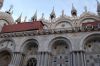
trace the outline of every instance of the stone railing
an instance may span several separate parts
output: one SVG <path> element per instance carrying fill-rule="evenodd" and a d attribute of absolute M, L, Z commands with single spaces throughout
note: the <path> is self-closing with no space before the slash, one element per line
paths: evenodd
<path fill-rule="evenodd" d="M 28 31 L 16 32 L 4 33 L 0 33 L 0 38 L 9 37 L 19 37 L 28 36 L 41 35 L 55 34 L 69 33 L 82 32 L 96 31 L 99 31 L 100 30 L 99 26 L 98 28 L 87 28 L 79 27 L 75 27 L 73 28 L 69 28 L 55 29 L 50 29 L 36 30 Z"/>

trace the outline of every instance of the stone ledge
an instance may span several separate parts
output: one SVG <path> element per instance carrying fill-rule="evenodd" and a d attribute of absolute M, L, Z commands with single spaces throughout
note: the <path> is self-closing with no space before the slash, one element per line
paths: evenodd
<path fill-rule="evenodd" d="M 43 30 L 39 30 L 27 31 L 18 32 L 6 33 L 0 33 L 0 38 L 13 37 L 18 37 L 31 36 L 44 35 L 57 34 L 69 33 L 73 33 L 84 32 L 88 32 L 99 31 L 100 29 L 100 28 L 86 29 L 82 29 L 79 27 L 75 27 L 75 28 L 71 30 L 65 29 L 49 29 L 45 30 L 47 29 Z"/>

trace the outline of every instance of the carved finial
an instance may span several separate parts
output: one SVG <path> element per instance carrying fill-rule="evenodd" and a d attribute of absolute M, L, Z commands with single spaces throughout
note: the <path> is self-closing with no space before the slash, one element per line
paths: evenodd
<path fill-rule="evenodd" d="M 62 16 L 66 15 L 64 14 L 64 10 L 62 10 Z"/>
<path fill-rule="evenodd" d="M 11 12 L 11 16 L 13 13 L 13 9 Z"/>
<path fill-rule="evenodd" d="M 76 10 L 73 4 L 72 2 L 72 10 Z"/>
<path fill-rule="evenodd" d="M 44 17 L 44 13 L 42 13 L 42 15 L 40 19 L 42 22 L 45 18 Z"/>
<path fill-rule="evenodd" d="M 55 13 L 55 10 L 53 5 L 53 8 L 52 13 Z"/>
<path fill-rule="evenodd" d="M 44 19 L 44 13 L 42 13 L 41 19 Z"/>
<path fill-rule="evenodd" d="M 96 0 L 97 2 L 97 12 L 100 17 L 100 2 L 97 0 Z"/>
<path fill-rule="evenodd" d="M 13 8 L 13 5 L 11 5 L 9 10 L 10 12 Z"/>
<path fill-rule="evenodd" d="M 100 3 L 98 0 L 95 1 L 97 1 L 97 5 L 99 5 Z"/>
<path fill-rule="evenodd" d="M 22 12 L 16 21 L 17 23 L 21 23 L 22 14 Z"/>
<path fill-rule="evenodd" d="M 27 18 L 27 16 L 25 16 L 24 22 L 26 22 Z"/>
<path fill-rule="evenodd" d="M 56 18 L 56 16 L 55 11 L 53 6 L 53 9 L 50 15 L 51 20 L 55 18 Z"/>
<path fill-rule="evenodd" d="M 72 8 L 71 12 L 72 16 L 77 16 L 77 11 L 72 3 Z"/>
<path fill-rule="evenodd" d="M 34 15 L 31 19 L 34 21 L 37 21 L 37 9 Z"/>
<path fill-rule="evenodd" d="M 87 6 L 84 7 L 85 12 L 87 12 Z"/>
<path fill-rule="evenodd" d="M 44 19 L 44 14 L 43 12 L 41 18 Z"/>

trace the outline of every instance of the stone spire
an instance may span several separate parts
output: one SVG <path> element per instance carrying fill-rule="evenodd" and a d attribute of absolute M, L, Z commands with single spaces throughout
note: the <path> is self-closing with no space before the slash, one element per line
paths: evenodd
<path fill-rule="evenodd" d="M 42 13 L 42 18 L 41 16 L 42 20 L 44 17 L 44 13 Z"/>
<path fill-rule="evenodd" d="M 85 13 L 86 12 L 88 12 L 87 7 L 86 5 L 84 8 Z"/>
<path fill-rule="evenodd" d="M 0 0 L 0 10 L 2 8 L 4 0 Z"/>
<path fill-rule="evenodd" d="M 16 21 L 17 23 L 21 23 L 22 13 L 21 13 L 19 17 L 18 17 Z"/>
<path fill-rule="evenodd" d="M 77 11 L 72 3 L 72 8 L 71 12 L 72 16 L 77 16 Z"/>
<path fill-rule="evenodd" d="M 34 15 L 31 19 L 31 20 L 36 21 L 37 21 L 37 10 Z"/>
<path fill-rule="evenodd" d="M 51 20 L 55 18 L 56 18 L 56 16 L 55 11 L 53 6 L 53 9 L 50 15 Z"/>
<path fill-rule="evenodd" d="M 62 12 L 62 16 L 66 15 L 65 14 L 63 9 Z"/>
<path fill-rule="evenodd" d="M 97 2 L 97 12 L 100 17 L 100 2 L 97 0 L 96 0 Z"/>
<path fill-rule="evenodd" d="M 24 21 L 25 23 L 27 19 L 27 16 L 25 16 Z"/>
<path fill-rule="evenodd" d="M 42 13 L 41 20 L 45 19 L 44 18 L 44 13 Z"/>

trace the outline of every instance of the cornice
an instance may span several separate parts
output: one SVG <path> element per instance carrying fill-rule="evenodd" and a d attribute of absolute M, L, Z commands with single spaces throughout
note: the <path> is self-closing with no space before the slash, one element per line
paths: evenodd
<path fill-rule="evenodd" d="M 26 31 L 19 32 L 5 33 L 0 33 L 0 38 L 5 38 L 16 37 L 20 37 L 31 36 L 35 36 L 46 35 L 55 34 L 59 34 L 72 33 L 84 32 L 88 32 L 99 31 L 100 29 L 98 28 L 92 29 L 94 30 L 88 29 L 90 30 L 85 30 L 80 27 L 76 27 L 71 30 L 65 29 L 50 29 L 40 30 Z"/>

